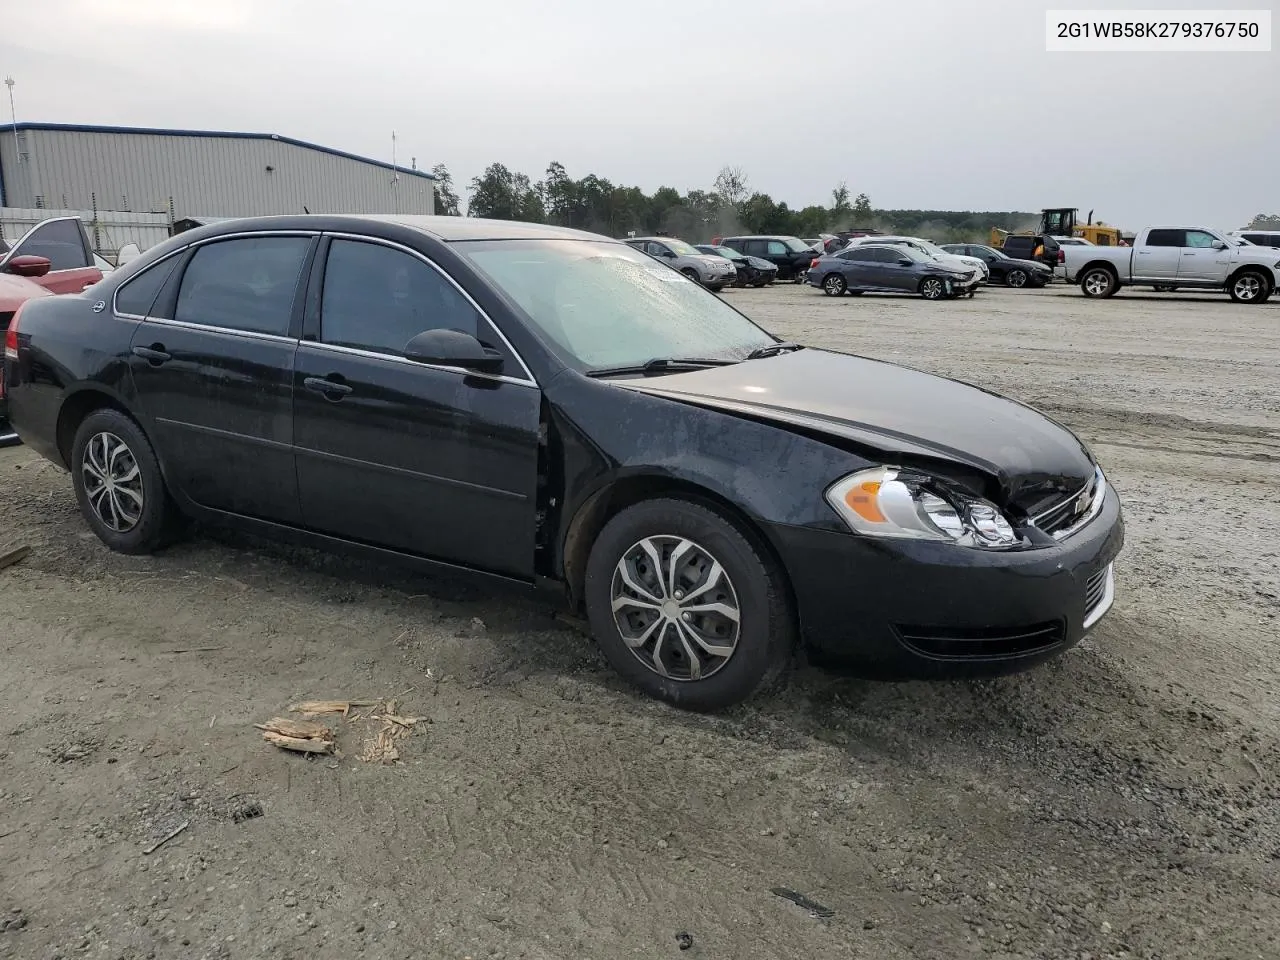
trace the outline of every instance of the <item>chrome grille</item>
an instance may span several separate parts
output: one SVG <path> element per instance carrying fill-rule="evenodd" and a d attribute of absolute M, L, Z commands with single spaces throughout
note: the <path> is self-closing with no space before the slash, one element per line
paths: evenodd
<path fill-rule="evenodd" d="M 1101 501 L 1105 488 L 1105 480 L 1100 468 L 1095 468 L 1095 474 L 1083 488 L 1033 518 L 1033 523 L 1042 531 L 1061 539 L 1068 535 L 1091 518 L 1101 506 Z"/>

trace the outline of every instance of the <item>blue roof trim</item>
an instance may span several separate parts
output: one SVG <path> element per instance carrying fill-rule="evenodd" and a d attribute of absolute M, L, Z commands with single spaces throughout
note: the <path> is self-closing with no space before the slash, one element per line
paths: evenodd
<path fill-rule="evenodd" d="M 275 141 L 377 166 L 389 170 L 434 181 L 435 177 L 429 173 L 340 150 L 276 134 L 244 132 L 175 129 L 77 124 L 29 122 L 0 125 L 0 133 L 14 129 L 38 131 L 98 133 L 265 140 Z"/>

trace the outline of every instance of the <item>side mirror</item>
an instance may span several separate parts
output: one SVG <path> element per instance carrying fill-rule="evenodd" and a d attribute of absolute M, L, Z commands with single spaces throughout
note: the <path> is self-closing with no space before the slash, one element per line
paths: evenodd
<path fill-rule="evenodd" d="M 661 254 L 662 257 L 669 259 L 676 259 L 676 254 L 669 250 L 664 250 Z"/>
<path fill-rule="evenodd" d="M 1223 251 L 1229 249 L 1228 244 L 1220 241 L 1214 243 L 1214 249 L 1219 251 Z"/>
<path fill-rule="evenodd" d="M 6 270 L 16 275 L 29 278 L 37 278 L 42 277 L 48 273 L 51 267 L 51 261 L 47 258 L 35 255 L 23 255 L 11 258 L 6 265 Z"/>
<path fill-rule="evenodd" d="M 418 334 L 408 342 L 404 350 L 407 359 L 426 364 L 455 367 L 482 373 L 496 374 L 501 372 L 503 365 L 502 354 L 484 346 L 473 336 L 457 330 L 445 329 L 434 329 Z"/>
<path fill-rule="evenodd" d="M 898 263 L 903 266 L 911 266 L 912 262 L 909 258 L 899 258 Z"/>

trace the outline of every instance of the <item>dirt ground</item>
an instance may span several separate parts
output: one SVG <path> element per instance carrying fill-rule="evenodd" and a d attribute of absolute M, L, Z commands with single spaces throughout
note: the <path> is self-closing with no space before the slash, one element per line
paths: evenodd
<path fill-rule="evenodd" d="M 23 448 L 0 451 L 0 546 L 30 544 L 33 553 L 0 577 L 0 958 L 616 958 L 1280 958 L 1280 445 L 1280 304 L 1243 308 L 1218 297 L 1124 293 L 1109 302 L 1086 301 L 1075 290 L 983 290 L 976 299 L 935 305 L 911 298 L 835 298 L 790 285 L 724 296 L 785 337 L 882 357 L 974 381 L 1036 404 L 1083 434 L 1123 494 L 1129 527 L 1114 609 L 1080 647 L 1033 673 L 989 682 L 877 685 L 800 669 L 784 692 L 715 717 L 691 716 L 643 699 L 619 683 L 587 640 L 528 601 L 207 531 L 151 559 L 110 555 L 79 520 L 67 476 Z M 400 744 L 402 764 L 382 767 L 358 759 L 370 724 L 339 722 L 341 757 L 309 759 L 267 746 L 253 727 L 301 699 L 396 697 L 403 715 L 425 718 Z M 834 911 L 824 918 L 770 891 L 790 887 Z M 148 856 L 143 850 L 186 822 L 187 829 Z"/>

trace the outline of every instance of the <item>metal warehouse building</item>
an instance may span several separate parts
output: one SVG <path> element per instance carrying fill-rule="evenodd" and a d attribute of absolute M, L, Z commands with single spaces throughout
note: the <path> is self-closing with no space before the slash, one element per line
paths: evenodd
<path fill-rule="evenodd" d="M 0 207 L 151 212 L 168 214 L 170 218 L 247 216 L 292 213 L 433 213 L 433 179 L 428 173 L 273 134 L 267 134 L 34 123 L 19 123 L 0 127 Z"/>

